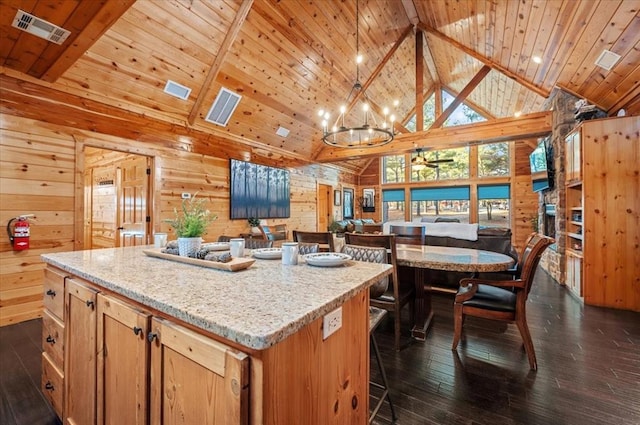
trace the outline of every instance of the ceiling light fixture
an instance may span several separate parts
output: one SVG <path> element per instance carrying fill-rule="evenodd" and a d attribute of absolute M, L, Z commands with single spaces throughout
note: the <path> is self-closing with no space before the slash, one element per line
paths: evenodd
<path fill-rule="evenodd" d="M 328 127 L 331 115 L 328 111 L 320 110 L 319 115 L 322 120 L 323 142 L 334 147 L 351 148 L 359 148 L 381 146 L 391 142 L 394 138 L 394 125 L 395 117 L 386 106 L 383 110 L 384 120 L 379 126 L 371 107 L 371 103 L 364 90 L 359 80 L 359 64 L 363 61 L 359 49 L 359 0 L 356 0 L 356 80 L 346 100 L 345 105 L 341 106 L 339 114 L 332 127 Z M 348 110 L 346 105 L 359 97 L 362 102 L 362 114 Z"/>
<path fill-rule="evenodd" d="M 542 62 L 542 61 L 541 57 L 537 56 L 533 56 L 532 59 L 533 62 L 537 64 L 541 64 Z"/>

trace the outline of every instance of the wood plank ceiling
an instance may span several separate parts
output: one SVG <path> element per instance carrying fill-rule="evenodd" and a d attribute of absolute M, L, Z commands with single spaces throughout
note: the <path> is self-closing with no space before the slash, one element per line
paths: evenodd
<path fill-rule="evenodd" d="M 212 138 L 239 155 L 281 156 L 303 161 L 332 157 L 322 142 L 317 111 L 322 108 L 338 109 L 355 83 L 356 1 L 294 0 L 107 0 L 95 1 L 48 0 L 0 0 L 0 74 L 3 113 L 20 114 L 19 94 L 20 80 L 41 86 L 45 97 L 56 98 L 56 102 L 84 103 L 85 107 L 111 116 L 141 118 L 172 127 L 184 146 L 184 133 L 192 136 L 186 144 L 195 151 L 211 149 Z M 541 110 L 546 97 L 556 85 L 574 93 L 612 113 L 623 107 L 640 114 L 640 0 L 429 1 L 407 0 L 398 1 L 360 0 L 360 51 L 366 56 L 359 73 L 368 95 L 379 108 L 399 99 L 396 115 L 407 120 L 415 111 L 417 86 L 426 94 L 441 86 L 456 94 L 462 91 L 486 64 L 491 68 L 465 99 L 494 118 L 512 117 L 517 111 L 527 115 Z M 18 8 L 71 31 L 71 36 L 61 45 L 51 43 L 10 26 Z M 243 96 L 227 127 L 220 127 L 203 120 L 222 86 Z M 163 93 L 163 89 L 168 79 L 193 89 L 186 102 Z M 593 64 L 605 48 L 623 57 L 609 72 Z M 416 82 L 416 32 L 424 36 L 423 80 Z M 357 170 L 369 162 L 366 158 L 347 161 L 343 166 Z M 286 138 L 275 134 L 280 125 L 291 131 Z M 542 58 L 540 65 L 532 61 L 533 55 Z"/>

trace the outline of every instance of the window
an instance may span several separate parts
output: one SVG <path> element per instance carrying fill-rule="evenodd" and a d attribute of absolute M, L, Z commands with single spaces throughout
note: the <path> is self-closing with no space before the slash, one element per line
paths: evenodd
<path fill-rule="evenodd" d="M 432 124 L 435 120 L 435 94 L 432 94 L 425 102 L 423 105 L 423 128 L 428 129 Z M 416 132 L 416 115 L 414 114 L 408 121 L 405 126 L 410 132 Z"/>
<path fill-rule="evenodd" d="M 447 119 L 443 125 L 443 127 L 447 127 L 486 121 L 486 118 L 467 105 L 462 102 Z M 444 90 L 442 90 L 442 95 L 443 109 L 445 110 L 453 101 L 456 98 Z"/>
<path fill-rule="evenodd" d="M 480 226 L 493 227 L 510 227 L 510 185 L 482 185 L 478 187 L 478 222 Z"/>
<path fill-rule="evenodd" d="M 438 217 L 445 217 L 449 219 L 457 219 L 462 223 L 469 223 L 469 208 L 470 190 L 469 186 L 462 186 L 458 187 L 419 188 L 411 189 L 411 217 L 412 221 L 424 221 L 433 222 Z"/>
<path fill-rule="evenodd" d="M 478 177 L 499 176 L 506 176 L 510 174 L 509 163 L 509 142 L 502 142 L 500 143 L 495 143 L 482 145 L 478 146 Z"/>
<path fill-rule="evenodd" d="M 390 190 L 382 190 L 383 222 L 392 221 L 404 221 L 405 202 L 404 189 L 394 189 Z"/>
<path fill-rule="evenodd" d="M 452 162 L 437 163 L 438 167 L 434 168 L 427 167 L 421 170 L 412 170 L 411 177 L 411 181 L 415 182 L 424 181 L 433 181 L 459 179 L 465 179 L 469 178 L 469 147 L 444 150 L 438 150 L 426 152 L 422 152 L 426 160 L 433 161 L 451 159 Z M 414 153 L 411 157 L 412 159 L 418 154 Z"/>
<path fill-rule="evenodd" d="M 399 183 L 405 181 L 405 155 L 395 155 L 393 156 L 387 156 L 383 157 L 383 183 Z"/>

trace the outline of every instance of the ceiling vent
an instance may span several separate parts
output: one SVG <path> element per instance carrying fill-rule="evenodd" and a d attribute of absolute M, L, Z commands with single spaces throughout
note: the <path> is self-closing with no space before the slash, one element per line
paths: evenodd
<path fill-rule="evenodd" d="M 226 126 L 230 118 L 237 106 L 241 98 L 241 96 L 223 87 L 218 94 L 205 119 L 207 121 L 222 126 Z"/>
<path fill-rule="evenodd" d="M 279 126 L 276 132 L 277 135 L 281 137 L 285 137 L 286 138 L 289 134 L 290 131 L 288 129 L 281 126 Z"/>
<path fill-rule="evenodd" d="M 170 80 L 168 80 L 165 86 L 164 91 L 165 93 L 183 100 L 187 100 L 191 92 L 191 89 L 187 87 Z"/>
<path fill-rule="evenodd" d="M 67 39 L 70 34 L 70 31 L 64 29 L 44 20 L 43 20 L 21 10 L 18 10 L 13 22 L 12 26 L 31 34 L 57 44 L 62 44 Z"/>
<path fill-rule="evenodd" d="M 604 50 L 600 55 L 595 62 L 596 65 L 603 68 L 607 70 L 611 70 L 616 63 L 618 62 L 621 56 L 615 53 L 608 50 Z"/>

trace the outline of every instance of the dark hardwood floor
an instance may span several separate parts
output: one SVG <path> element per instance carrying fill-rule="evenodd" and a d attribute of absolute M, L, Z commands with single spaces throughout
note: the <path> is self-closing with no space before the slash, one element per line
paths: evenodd
<path fill-rule="evenodd" d="M 517 424 L 592 425 L 640 425 L 640 313 L 582 306 L 540 269 L 528 302 L 528 318 L 538 360 L 538 372 L 530 371 L 516 326 L 469 317 L 465 324 L 464 338 L 456 353 L 451 351 L 453 327 L 451 295 L 434 295 L 435 320 L 425 342 L 411 341 L 406 330 L 405 347 L 397 354 L 393 348 L 393 332 L 391 320 L 387 319 L 376 332 L 391 387 L 391 394 L 398 416 L 397 424 L 513 425 Z M 40 381 L 41 320 L 34 320 L 0 328 L 0 425 L 60 424 L 39 391 Z M 390 412 L 386 402 L 374 423 L 390 424 Z M 377 378 L 376 368 L 373 364 L 372 377 Z"/>

